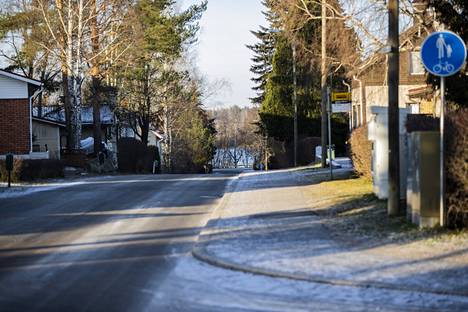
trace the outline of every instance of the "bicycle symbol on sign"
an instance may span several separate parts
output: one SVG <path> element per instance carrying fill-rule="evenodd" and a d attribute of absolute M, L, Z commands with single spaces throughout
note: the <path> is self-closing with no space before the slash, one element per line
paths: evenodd
<path fill-rule="evenodd" d="M 455 70 L 455 67 L 447 61 L 443 62 L 442 60 L 451 58 L 453 51 L 451 44 L 447 44 L 443 35 L 444 34 L 440 34 L 438 40 L 437 38 L 436 44 L 438 51 L 438 55 L 439 63 L 437 64 L 433 67 L 433 71 L 436 73 L 447 72 L 451 72 Z"/>
<path fill-rule="evenodd" d="M 453 65 L 448 63 L 449 62 L 444 62 L 446 63 L 441 63 L 437 64 L 433 67 L 433 71 L 436 73 L 441 73 L 442 71 L 447 72 L 453 72 L 455 68 L 454 67 Z"/>

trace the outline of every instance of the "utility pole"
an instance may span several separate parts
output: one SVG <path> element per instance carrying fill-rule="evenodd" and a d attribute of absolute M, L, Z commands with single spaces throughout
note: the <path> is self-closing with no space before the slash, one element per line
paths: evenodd
<path fill-rule="evenodd" d="M 293 60 L 293 89 L 294 87 L 293 94 L 294 116 L 294 167 L 297 167 L 297 163 L 298 143 L 298 117 L 297 96 L 297 80 L 296 59 L 296 46 L 294 42 L 293 42 L 292 46 Z"/>
<path fill-rule="evenodd" d="M 328 154 L 329 162 L 330 176 L 330 180 L 333 180 L 333 170 L 332 143 L 331 122 L 332 106 L 330 97 L 331 95 L 331 91 L 329 86 L 327 89 L 327 109 L 328 137 Z"/>
<path fill-rule="evenodd" d="M 327 55 L 326 43 L 327 41 L 327 22 L 326 18 L 327 14 L 326 7 L 326 0 L 322 0 L 321 9 L 321 22 L 322 26 L 321 37 L 321 94 L 322 97 L 321 102 L 321 135 L 322 155 L 321 164 L 322 168 L 326 168 L 327 150 L 327 110 L 327 59 L 326 61 Z"/>
<path fill-rule="evenodd" d="M 388 0 L 389 23 L 388 38 L 388 44 L 390 48 L 390 52 L 388 55 L 388 93 L 388 146 L 389 150 L 388 157 L 389 164 L 388 173 L 388 183 L 389 187 L 388 191 L 388 215 L 395 216 L 400 214 L 400 167 L 399 124 L 399 0 Z"/>

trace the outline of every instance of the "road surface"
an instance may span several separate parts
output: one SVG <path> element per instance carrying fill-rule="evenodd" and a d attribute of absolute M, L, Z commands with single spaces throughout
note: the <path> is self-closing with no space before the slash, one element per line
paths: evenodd
<path fill-rule="evenodd" d="M 311 283 L 254 275 L 221 269 L 198 261 L 191 256 L 191 251 L 200 232 L 209 219 L 214 208 L 219 204 L 228 184 L 238 177 L 239 172 L 227 171 L 211 175 L 133 176 L 106 177 L 51 190 L 31 193 L 23 196 L 0 199 L 0 311 L 132 311 L 236 312 L 257 311 L 460 311 L 466 299 L 398 291 Z M 247 193 L 261 190 L 263 180 L 254 175 Z M 278 188 L 271 188 L 270 192 L 278 193 L 283 186 L 279 180 Z"/>
<path fill-rule="evenodd" d="M 181 256 L 188 255 L 198 234 L 207 221 L 214 207 L 224 192 L 225 186 L 236 173 L 213 175 L 175 176 L 132 176 L 110 177 L 63 188 L 35 193 L 20 197 L 0 199 L 0 311 L 70 311 L 75 310 L 136 311 L 145 310 L 154 296 L 154 292 L 174 267 Z"/>

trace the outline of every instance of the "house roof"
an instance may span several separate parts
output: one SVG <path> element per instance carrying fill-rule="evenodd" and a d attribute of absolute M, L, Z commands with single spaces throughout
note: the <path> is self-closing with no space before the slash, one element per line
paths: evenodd
<path fill-rule="evenodd" d="M 42 106 L 42 118 L 54 122 L 65 123 L 65 112 L 63 106 Z M 114 115 L 112 110 L 109 105 L 102 105 L 100 111 L 101 109 L 101 124 L 106 125 L 112 125 L 114 121 Z M 82 107 L 81 120 L 83 125 L 88 125 L 93 124 L 93 108 L 89 106 Z M 33 111 L 33 116 L 38 117 L 38 108 L 34 106 Z"/>
<path fill-rule="evenodd" d="M 158 131 L 154 130 L 151 130 L 151 131 L 155 136 L 157 139 L 161 140 L 165 140 L 166 138 L 166 136 L 162 133 Z"/>
<path fill-rule="evenodd" d="M 410 45 L 414 45 L 413 41 L 416 37 L 421 41 L 422 34 L 420 25 L 413 25 L 407 29 L 399 35 L 400 43 L 400 51 L 404 50 L 406 46 Z M 370 68 L 379 63 L 385 61 L 386 54 L 379 52 L 375 52 L 360 63 L 364 65 L 359 69 L 358 76 L 365 72 Z"/>
<path fill-rule="evenodd" d="M 42 86 L 43 84 L 41 81 L 29 78 L 25 76 L 14 73 L 0 69 L 0 75 L 17 80 L 30 84 L 37 86 Z"/>
<path fill-rule="evenodd" d="M 65 127 L 65 124 L 51 120 L 50 120 L 43 118 L 36 117 L 32 117 L 32 120 L 36 122 L 42 123 L 59 127 Z"/>
<path fill-rule="evenodd" d="M 413 88 L 408 90 L 408 95 L 411 99 L 412 98 L 420 97 L 432 94 L 434 93 L 432 86 L 428 85 L 424 85 L 424 86 Z"/>

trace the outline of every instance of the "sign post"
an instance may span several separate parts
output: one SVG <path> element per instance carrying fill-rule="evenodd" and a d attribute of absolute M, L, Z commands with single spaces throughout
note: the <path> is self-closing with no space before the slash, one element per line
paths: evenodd
<path fill-rule="evenodd" d="M 14 165 L 14 159 L 13 154 L 7 154 L 5 159 L 5 163 L 6 169 L 8 172 L 8 188 L 12 187 L 11 186 L 11 173 L 13 169 Z"/>
<path fill-rule="evenodd" d="M 330 98 L 331 92 L 329 86 L 327 89 L 327 107 L 328 127 L 328 145 L 329 143 L 328 149 L 328 153 L 330 173 L 330 180 L 333 180 L 333 173 L 332 154 L 332 144 L 331 125 L 331 116 L 332 110 Z"/>
<path fill-rule="evenodd" d="M 421 57 L 424 67 L 432 74 L 441 77 L 441 82 L 440 89 L 441 93 L 440 114 L 440 225 L 445 227 L 446 223 L 445 192 L 445 177 L 444 154 L 444 138 L 445 116 L 445 97 L 446 87 L 445 78 L 454 75 L 462 68 L 465 63 L 467 55 L 467 51 L 464 41 L 455 33 L 447 31 L 442 31 L 433 33 L 426 38 L 421 49 Z"/>

